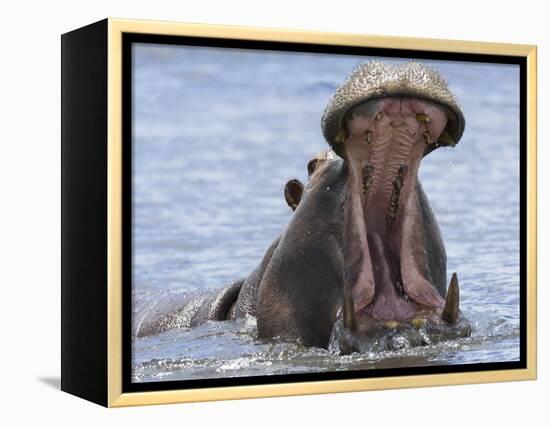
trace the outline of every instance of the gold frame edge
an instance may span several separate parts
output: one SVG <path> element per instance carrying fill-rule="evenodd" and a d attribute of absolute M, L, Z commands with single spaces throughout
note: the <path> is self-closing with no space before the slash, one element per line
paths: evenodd
<path fill-rule="evenodd" d="M 107 397 L 107 406 L 114 406 L 114 402 L 122 395 L 122 31 L 109 18 L 108 25 L 108 44 L 107 48 L 108 64 L 108 86 L 107 107 L 108 111 L 107 150 L 107 244 L 107 277 L 108 281 L 107 292 L 107 313 L 108 317 L 107 326 L 107 365 L 108 371 L 107 384 L 108 388 Z"/>
<path fill-rule="evenodd" d="M 537 221 L 537 151 L 536 147 L 537 129 L 537 51 L 535 45 L 498 43 L 354 34 L 347 34 L 220 25 L 199 24 L 108 18 L 108 129 L 107 190 L 108 256 L 107 260 L 108 282 L 107 306 L 108 370 L 108 407 L 114 407 L 268 397 L 436 386 L 487 383 L 536 379 L 537 347 L 537 330 L 536 317 L 537 241 L 536 237 Z M 390 377 L 244 386 L 163 391 L 122 393 L 122 160 L 122 33 L 130 33 L 187 36 L 196 36 L 350 46 L 366 46 L 391 49 L 403 49 L 496 55 L 518 56 L 527 58 L 527 183 L 528 189 L 527 212 L 527 368 L 522 369 Z"/>

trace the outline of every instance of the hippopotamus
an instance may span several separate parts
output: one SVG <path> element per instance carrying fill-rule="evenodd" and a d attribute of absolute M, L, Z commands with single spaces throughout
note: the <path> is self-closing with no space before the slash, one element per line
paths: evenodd
<path fill-rule="evenodd" d="M 285 184 L 284 197 L 294 212 L 287 226 L 268 248 L 256 269 L 247 277 L 228 284 L 221 289 L 176 303 L 141 322 L 135 332 L 137 336 L 144 336 L 175 327 L 189 327 L 213 320 L 219 321 L 253 317 L 256 321 L 258 339 L 278 338 L 296 341 L 306 346 L 327 348 L 335 343 L 341 352 L 360 351 L 396 336 L 407 338 L 410 344 L 425 344 L 439 340 L 468 336 L 471 330 L 470 324 L 459 309 L 459 285 L 457 275 L 453 272 L 448 288 L 445 247 L 438 224 L 418 177 L 418 172 L 422 158 L 441 146 L 453 147 L 459 142 L 465 127 L 464 115 L 446 82 L 436 70 L 414 61 L 395 66 L 374 60 L 358 66 L 337 90 L 329 101 L 321 119 L 322 134 L 330 147 L 312 158 L 307 165 L 308 180 L 305 185 L 294 179 Z"/>

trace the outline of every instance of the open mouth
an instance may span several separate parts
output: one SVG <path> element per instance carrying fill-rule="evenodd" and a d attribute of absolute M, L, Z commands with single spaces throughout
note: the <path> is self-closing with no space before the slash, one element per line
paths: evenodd
<path fill-rule="evenodd" d="M 421 225 L 422 208 L 419 203 L 418 170 L 424 153 L 443 141 L 447 145 L 452 144 L 445 130 L 449 114 L 444 107 L 424 99 L 413 97 L 386 97 L 368 101 L 353 108 L 344 117 L 342 131 L 336 136 L 336 144 L 333 148 L 346 162 L 348 173 L 346 198 L 344 204 L 345 225 L 344 232 L 344 250 L 346 281 L 350 286 L 354 319 L 366 318 L 374 322 L 409 321 L 422 321 L 433 315 L 455 323 L 458 313 L 458 282 L 450 286 L 456 290 L 446 292 L 451 300 L 446 301 L 434 285 L 436 278 L 428 266 L 430 252 L 426 252 L 425 232 Z M 359 321 L 357 327 L 361 328 L 363 322 Z"/>

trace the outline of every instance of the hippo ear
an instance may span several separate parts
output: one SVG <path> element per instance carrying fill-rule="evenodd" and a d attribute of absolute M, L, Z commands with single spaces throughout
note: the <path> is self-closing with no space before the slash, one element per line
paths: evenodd
<path fill-rule="evenodd" d="M 319 161 L 319 159 L 318 158 L 314 158 L 308 162 L 307 167 L 308 172 L 308 176 L 311 176 L 315 170 Z"/>
<path fill-rule="evenodd" d="M 287 204 L 291 207 L 293 211 L 297 208 L 302 196 L 304 186 L 300 181 L 296 179 L 291 179 L 293 180 L 288 181 L 285 186 L 284 193 Z"/>

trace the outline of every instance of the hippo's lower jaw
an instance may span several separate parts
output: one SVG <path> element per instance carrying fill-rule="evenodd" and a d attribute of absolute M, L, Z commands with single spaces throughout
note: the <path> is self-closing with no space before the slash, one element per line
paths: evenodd
<path fill-rule="evenodd" d="M 431 241 L 422 222 L 422 205 L 420 201 L 417 174 L 421 160 L 430 144 L 437 144 L 442 137 L 447 121 L 446 111 L 443 107 L 422 99 L 393 97 L 372 100 L 356 107 L 348 113 L 334 150 L 345 160 L 348 171 L 347 189 L 344 204 L 344 241 L 345 281 L 343 319 L 345 327 L 357 334 L 374 335 L 379 330 L 449 326 L 456 323 L 459 317 L 458 300 L 458 280 L 454 276 L 445 300 L 445 255 L 430 249 L 430 245 L 438 244 L 443 247 L 442 241 Z M 430 262 L 443 265 L 430 268 Z M 439 259 L 429 258 L 433 255 L 443 257 Z"/>
<path fill-rule="evenodd" d="M 329 347 L 341 354 L 347 354 L 355 352 L 365 353 L 373 351 L 389 351 L 436 344 L 445 341 L 468 337 L 472 334 L 471 323 L 460 313 L 455 323 L 449 323 L 443 320 L 432 312 L 419 312 L 419 316 L 409 321 L 382 321 L 374 320 L 368 316 L 358 315 L 359 328 L 352 330 L 345 326 L 343 316 L 339 317 L 334 326 Z"/>
<path fill-rule="evenodd" d="M 433 308 L 418 305 L 413 317 L 390 320 L 374 317 L 368 308 L 356 313 L 341 312 L 335 324 L 331 338 L 331 346 L 343 354 L 354 352 L 359 352 L 363 353 L 374 350 L 387 350 L 402 349 L 406 347 L 421 346 L 438 343 L 442 341 L 467 337 L 471 336 L 471 323 L 459 312 L 459 291 L 458 278 L 454 272 L 450 283 L 444 308 Z"/>

